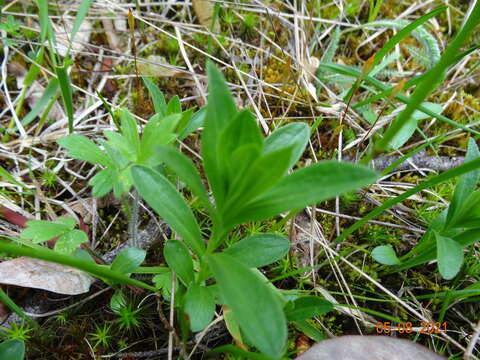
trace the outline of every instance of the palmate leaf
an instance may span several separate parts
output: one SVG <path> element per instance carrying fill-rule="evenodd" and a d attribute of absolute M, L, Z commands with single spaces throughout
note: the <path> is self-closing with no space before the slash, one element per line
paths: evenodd
<path fill-rule="evenodd" d="M 21 232 L 20 236 L 24 239 L 28 239 L 35 243 L 39 243 L 47 241 L 64 234 L 70 231 L 74 228 L 75 224 L 74 220 L 70 218 L 69 220 L 65 219 L 59 219 L 55 222 L 51 221 L 35 220 L 28 221 L 26 224 L 28 227 Z M 62 220 L 68 220 L 66 221 L 60 221 Z"/>
<path fill-rule="evenodd" d="M 226 226 L 230 226 L 249 221 L 263 220 L 287 211 L 301 209 L 309 205 L 314 204 L 357 189 L 373 182 L 377 179 L 377 174 L 369 168 L 351 163 L 331 161 L 323 161 L 308 167 L 298 170 L 280 180 L 274 187 L 255 198 L 242 208 L 233 213 L 225 220 Z"/>
<path fill-rule="evenodd" d="M 142 197 L 183 239 L 194 252 L 198 255 L 203 255 L 205 248 L 199 226 L 192 212 L 181 195 L 177 191 L 173 186 L 164 176 L 152 169 L 144 166 L 134 166 L 131 170 L 132 178 L 134 186 Z"/>
<path fill-rule="evenodd" d="M 287 335 L 286 319 L 279 299 L 272 289 L 265 283 L 250 269 L 230 256 L 223 254 L 214 254 L 206 256 L 207 261 L 221 291 L 223 298 L 231 309 L 236 320 L 248 341 L 266 355 L 276 358 L 281 356 L 286 345 Z"/>
<path fill-rule="evenodd" d="M 99 164 L 105 166 L 107 166 L 111 164 L 110 160 L 103 151 L 101 151 L 99 147 L 86 137 L 76 134 L 72 134 L 68 136 L 57 140 L 58 144 L 65 148 L 69 150 L 68 153 L 69 156 L 95 164 Z"/>

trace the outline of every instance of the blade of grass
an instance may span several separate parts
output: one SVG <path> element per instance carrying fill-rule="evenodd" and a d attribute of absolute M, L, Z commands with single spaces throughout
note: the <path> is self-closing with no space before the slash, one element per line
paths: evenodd
<path fill-rule="evenodd" d="M 62 95 L 62 99 L 65 107 L 68 119 L 68 124 L 69 134 L 73 134 L 73 105 L 72 90 L 68 73 L 67 66 L 56 66 L 55 71 L 57 75 Z"/>
<path fill-rule="evenodd" d="M 394 205 L 421 191 L 427 188 L 445 181 L 451 178 L 456 177 L 480 167 L 480 159 L 476 159 L 474 160 L 444 172 L 425 182 L 413 188 L 394 198 L 387 201 L 380 206 L 376 208 L 361 219 L 356 222 L 347 229 L 342 232 L 333 242 L 339 242 L 343 241 L 351 234 L 381 213 Z"/>
<path fill-rule="evenodd" d="M 460 31 L 447 47 L 440 59 L 426 74 L 424 79 L 418 84 L 413 93 L 407 106 L 393 122 L 384 135 L 375 146 L 372 157 L 387 150 L 390 142 L 397 133 L 399 133 L 410 118 L 415 110 L 419 108 L 422 103 L 431 92 L 438 87 L 443 80 L 446 72 L 460 50 L 464 42 L 469 38 L 478 22 L 480 15 L 480 2 L 477 2 L 469 17 Z"/>
<path fill-rule="evenodd" d="M 23 118 L 21 122 L 23 126 L 26 126 L 32 122 L 55 95 L 59 84 L 59 81 L 56 79 L 52 79 L 46 88 L 43 94 L 39 100 L 27 115 Z"/>
<path fill-rule="evenodd" d="M 429 116 L 463 130 L 476 135 L 480 135 L 480 132 L 469 128 L 450 119 L 440 114 L 438 114 L 421 105 L 418 105 L 417 108 Z M 359 70 L 351 67 L 337 64 L 329 63 L 321 63 L 320 66 L 330 69 L 341 74 L 358 78 L 361 74 Z M 394 87 L 389 88 L 388 86 L 384 84 L 380 81 L 370 76 L 365 76 L 364 81 L 372 85 L 381 90 L 388 90 L 392 91 Z M 413 101 L 408 97 L 402 94 L 398 94 L 395 98 L 400 101 L 408 105 Z"/>

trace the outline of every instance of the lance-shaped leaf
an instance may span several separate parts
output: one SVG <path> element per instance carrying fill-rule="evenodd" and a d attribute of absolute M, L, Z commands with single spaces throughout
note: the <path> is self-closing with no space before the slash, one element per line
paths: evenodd
<path fill-rule="evenodd" d="M 210 61 L 207 66 L 208 80 L 208 91 L 209 89 L 207 111 L 202 139 L 201 148 L 205 171 L 216 200 L 221 202 L 224 199 L 226 190 L 223 177 L 219 171 L 218 158 L 218 146 L 221 132 L 234 118 L 237 112 L 235 104 L 226 82 L 223 76 Z"/>
<path fill-rule="evenodd" d="M 197 196 L 198 196 L 205 206 L 213 213 L 213 208 L 210 202 L 208 195 L 197 170 L 193 162 L 189 158 L 173 147 L 164 145 L 155 147 L 156 156 L 164 162 L 167 167 L 174 171 L 179 178 L 184 182 L 185 182 L 192 192 Z"/>
<path fill-rule="evenodd" d="M 293 147 L 293 148 L 289 163 L 289 168 L 291 168 L 300 158 L 309 140 L 309 127 L 304 123 L 300 123 L 292 123 L 279 128 L 272 132 L 265 140 L 264 154 L 267 154 L 282 148 Z"/>
<path fill-rule="evenodd" d="M 461 176 L 459 181 L 457 185 L 451 202 L 449 206 L 448 211 L 446 223 L 446 227 L 448 227 L 457 213 L 459 209 L 467 198 L 475 189 L 479 181 L 480 177 L 480 169 L 476 169 L 465 174 Z M 464 162 L 467 162 L 475 159 L 480 157 L 480 152 L 476 143 L 474 139 L 470 137 L 467 151 Z"/>
<path fill-rule="evenodd" d="M 165 114 L 167 104 L 166 103 L 165 98 L 162 92 L 161 91 L 148 77 L 142 76 L 142 80 L 143 80 L 147 88 L 152 99 L 153 105 L 154 105 L 155 113 L 161 115 L 159 116 L 164 116 Z"/>
<path fill-rule="evenodd" d="M 167 263 L 170 268 L 177 273 L 178 276 L 187 287 L 193 282 L 194 278 L 194 271 L 193 262 L 188 250 L 186 246 L 181 242 L 177 240 L 170 240 L 166 242 L 164 249 L 164 256 Z"/>
<path fill-rule="evenodd" d="M 194 332 L 201 331 L 209 324 L 213 317 L 215 312 L 215 302 L 209 290 L 205 287 L 193 283 L 188 289 L 185 296 L 185 305 L 184 307 L 185 311 L 189 316 L 191 330 Z"/>
<path fill-rule="evenodd" d="M 373 182 L 377 179 L 377 174 L 372 170 L 366 167 L 350 163 L 331 161 L 323 161 L 299 170 L 283 178 L 272 188 L 254 199 L 247 205 L 229 218 L 229 226 L 253 220 L 262 220 L 290 210 L 301 209 L 309 205 L 314 204 L 357 189 Z"/>
<path fill-rule="evenodd" d="M 224 216 L 228 219 L 230 215 L 235 213 L 235 209 L 243 207 L 249 201 L 256 196 L 258 196 L 276 184 L 287 172 L 289 164 L 289 160 L 293 148 L 287 147 L 269 153 L 255 160 L 243 173 L 239 173 L 233 183 L 229 185 L 228 198 L 225 205 Z"/>
<path fill-rule="evenodd" d="M 184 240 L 197 255 L 201 255 L 204 252 L 205 246 L 203 242 L 199 226 L 192 212 L 181 195 L 176 190 L 170 182 L 162 175 L 150 168 L 143 166 L 134 166 L 131 170 L 132 178 L 134 186 L 142 197 Z"/>
<path fill-rule="evenodd" d="M 268 265 L 280 259 L 285 256 L 290 248 L 290 241 L 283 236 L 276 234 L 268 233 L 264 233 L 247 237 L 224 250 L 224 253 L 235 258 L 238 261 L 249 267 L 259 267 Z"/>
<path fill-rule="evenodd" d="M 277 358 L 282 355 L 287 339 L 287 329 L 285 316 L 280 301 L 272 289 L 257 275 L 250 269 L 230 256 L 223 254 L 207 255 L 207 261 L 219 286 L 223 298 L 231 309 L 242 331 L 250 343 L 267 355 Z"/>
<path fill-rule="evenodd" d="M 287 304 L 285 311 L 288 321 L 298 321 L 308 319 L 329 312 L 333 310 L 333 305 L 328 301 L 324 299 L 317 296 L 302 296 Z"/>

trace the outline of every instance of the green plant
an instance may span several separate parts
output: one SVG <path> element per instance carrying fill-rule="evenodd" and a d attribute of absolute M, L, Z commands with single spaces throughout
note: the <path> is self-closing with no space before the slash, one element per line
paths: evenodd
<path fill-rule="evenodd" d="M 111 325 L 107 325 L 105 322 L 102 326 L 95 324 L 95 331 L 89 334 L 89 339 L 94 342 L 94 348 L 100 347 L 104 348 L 108 348 L 110 347 L 113 336 L 111 332 Z"/>
<path fill-rule="evenodd" d="M 0 343 L 0 358 L 7 360 L 23 360 L 25 355 L 25 345 L 23 341 L 17 340 L 8 340 Z"/>
<path fill-rule="evenodd" d="M 417 246 L 410 252 L 400 259 L 398 259 L 393 249 L 382 246 L 375 248 L 372 255 L 379 262 L 388 265 L 399 265 L 402 270 L 436 259 L 439 271 L 443 278 L 449 280 L 456 276 L 460 270 L 464 256 L 464 248 L 476 242 L 480 233 L 480 191 L 476 190 L 477 185 L 480 178 L 480 170 L 476 169 L 461 176 L 457 185 L 450 205 L 437 217 L 433 221 Z M 480 153 L 475 141 L 471 138 L 465 160 L 470 161 L 480 159 Z"/>
<path fill-rule="evenodd" d="M 22 341 L 23 342 L 27 340 L 31 337 L 29 334 L 33 329 L 28 326 L 23 322 L 19 324 L 13 322 L 10 327 L 11 328 L 0 327 L 1 332 L 0 333 L 0 337 L 7 339 L 16 340 Z"/>
<path fill-rule="evenodd" d="M 18 38 L 22 35 L 18 32 L 20 30 L 20 26 L 17 22 L 16 24 L 14 17 L 12 15 L 8 15 L 5 22 L 0 23 L 0 31 L 4 31 L 9 35 L 14 38 Z M 14 41 L 8 38 L 2 38 L 3 43 L 7 46 L 14 46 L 18 44 Z"/>
<path fill-rule="evenodd" d="M 58 238 L 55 244 L 54 250 L 60 253 L 69 254 L 73 253 L 79 245 L 88 241 L 88 238 L 85 232 L 74 228 L 77 225 L 74 219 L 69 217 L 70 218 L 60 218 L 55 221 L 32 220 L 27 222 L 27 228 L 22 231 L 20 235 L 22 239 L 29 240 L 34 244 L 45 242 L 55 238 Z"/>
<path fill-rule="evenodd" d="M 290 244 L 285 237 L 271 233 L 255 234 L 236 242 L 227 241 L 231 232 L 236 226 L 252 221 L 259 221 L 349 192 L 376 180 L 377 174 L 368 168 L 350 163 L 324 161 L 288 174 L 303 152 L 310 135 L 308 127 L 301 123 L 292 123 L 277 129 L 265 140 L 250 110 L 237 110 L 224 78 L 213 65 L 208 64 L 209 94 L 202 141 L 203 166 L 213 195 L 214 204 L 210 199 L 199 174 L 191 160 L 171 146 L 146 143 L 150 152 L 138 151 L 147 131 L 140 140 L 130 116 L 124 111 L 121 135 L 104 134 L 129 162 L 131 181 L 141 196 L 176 232 L 181 240 L 168 240 L 164 247 L 164 256 L 169 268 L 152 269 L 157 284 L 165 290 L 165 281 L 175 272 L 179 281 L 175 295 L 177 308 L 187 314 L 191 331 L 200 331 L 209 323 L 214 314 L 216 304 L 229 306 L 233 315 L 231 322 L 239 328 L 245 341 L 267 355 L 278 359 L 284 352 L 287 338 L 287 321 L 298 322 L 330 310 L 333 306 L 321 298 L 292 295 L 285 296 L 256 268 L 268 265 L 282 258 L 288 251 Z M 156 291 L 154 287 L 130 278 L 129 273 L 149 271 L 139 267 L 145 257 L 145 252 L 132 248 L 122 251 L 108 269 L 91 261 L 55 253 L 47 249 L 22 247 L 12 244 L 0 243 L 0 250 L 15 255 L 25 255 L 70 265 L 102 278 L 110 284 L 129 284 Z M 209 214 L 211 226 L 203 232 L 210 235 L 204 240 L 198 223 L 188 205 L 172 183 L 157 168 L 161 162 L 178 176 L 199 199 Z M 71 134 L 65 141 L 72 155 L 108 167 L 108 156 L 91 142 Z M 137 311 L 127 306 L 118 307 L 125 328 L 137 326 Z M 113 177 L 105 180 L 105 187 L 114 187 L 108 181 L 119 181 Z M 115 304 L 122 305 L 120 294 Z"/>
<path fill-rule="evenodd" d="M 289 241 L 281 235 L 265 233 L 253 235 L 222 249 L 234 227 L 250 221 L 265 219 L 287 211 L 300 209 L 308 205 L 351 191 L 376 179 L 375 172 L 354 164 L 324 161 L 287 175 L 287 171 L 293 167 L 301 155 L 309 137 L 309 129 L 305 124 L 292 123 L 274 131 L 268 138 L 264 139 L 253 115 L 247 110 L 238 111 L 222 76 L 215 67 L 208 64 L 209 95 L 202 141 L 203 166 L 216 204 L 212 204 L 198 172 L 190 160 L 173 147 L 159 145 L 156 149 L 157 157 L 179 177 L 202 202 L 211 217 L 210 235 L 207 241 L 202 238 L 200 227 L 185 201 L 168 179 L 151 167 L 140 165 L 132 166 L 132 181 L 140 195 L 175 230 L 182 240 L 170 240 L 164 246 L 164 258 L 179 279 L 179 294 L 186 293 L 175 302 L 188 314 L 191 330 L 200 331 L 212 320 L 216 304 L 225 304 L 233 311 L 234 318 L 248 342 L 267 355 L 277 357 L 283 353 L 286 342 L 287 320 L 292 318 L 291 307 L 300 313 L 308 306 L 316 311 L 309 312 L 307 318 L 324 311 L 324 307 L 301 301 L 291 303 L 255 268 L 271 264 L 284 256 L 289 249 Z M 217 284 L 208 286 L 206 281 L 212 277 Z M 315 298 L 324 305 L 325 301 Z"/>
<path fill-rule="evenodd" d="M 119 309 L 116 313 L 118 317 L 115 321 L 119 324 L 120 329 L 124 330 L 129 331 L 133 330 L 139 327 L 141 323 L 138 315 L 141 309 L 134 310 L 132 304 L 129 303 Z"/>
<path fill-rule="evenodd" d="M 58 140 L 59 144 L 69 150 L 68 154 L 72 157 L 83 160 L 95 165 L 105 167 L 89 181 L 93 188 L 92 193 L 93 197 L 101 197 L 113 190 L 115 196 L 119 197 L 127 193 L 131 187 L 131 177 L 130 170 L 133 164 L 140 164 L 150 166 L 157 166 L 161 161 L 155 156 L 154 147 L 160 144 L 168 144 L 172 142 L 178 137 L 182 139 L 200 126 L 203 120 L 203 111 L 194 114 L 193 108 L 183 112 L 178 96 L 173 97 L 167 104 L 162 93 L 148 78 L 143 78 L 152 98 L 156 113 L 152 116 L 144 127 L 140 137 L 137 122 L 131 113 L 127 110 L 121 110 L 120 117 L 119 132 L 107 130 L 103 132 L 108 141 L 100 141 L 103 151 L 92 141 L 83 136 L 74 134 Z"/>

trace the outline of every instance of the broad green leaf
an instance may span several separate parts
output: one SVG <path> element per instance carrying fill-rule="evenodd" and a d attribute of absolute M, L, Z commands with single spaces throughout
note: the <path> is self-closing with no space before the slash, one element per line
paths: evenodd
<path fill-rule="evenodd" d="M 190 159 L 175 148 L 171 146 L 159 146 L 155 148 L 156 154 L 165 164 L 169 168 L 179 177 L 181 181 L 185 182 L 193 193 L 200 198 L 206 208 L 210 210 L 211 214 L 214 211 L 205 188 L 198 172 L 194 164 Z"/>
<path fill-rule="evenodd" d="M 289 168 L 291 168 L 300 158 L 308 142 L 310 133 L 308 126 L 304 123 L 292 123 L 277 129 L 270 134 L 265 140 L 264 154 L 267 154 L 281 148 L 293 147 L 293 149 L 289 163 Z"/>
<path fill-rule="evenodd" d="M 400 131 L 393 136 L 391 142 L 390 140 L 389 147 L 392 149 L 397 149 L 404 145 L 413 134 L 416 130 L 418 121 L 426 119 L 430 117 L 430 116 L 419 110 L 415 110 L 411 116 L 405 123 Z M 435 113 L 441 114 L 442 110 L 442 105 L 433 103 L 427 102 L 420 105 L 424 107 Z"/>
<path fill-rule="evenodd" d="M 166 115 L 178 114 L 182 112 L 181 104 L 178 95 L 174 95 L 170 100 L 167 105 L 166 111 Z"/>
<path fill-rule="evenodd" d="M 269 153 L 252 162 L 254 163 L 242 172 L 244 173 L 238 173 L 232 184 L 229 184 L 228 198 L 225 204 L 225 209 L 222 209 L 223 216 L 227 219 L 231 218 L 230 214 L 234 214 L 236 209 L 241 209 L 249 201 L 256 196 L 259 196 L 266 191 L 274 186 L 287 172 L 289 165 L 289 159 L 292 151 L 292 147 L 286 147 Z M 228 223 L 230 220 L 224 220 Z"/>
<path fill-rule="evenodd" d="M 61 224 L 62 224 L 66 226 L 70 229 L 74 229 L 74 228 L 76 225 L 77 224 L 74 218 L 70 217 L 66 217 L 68 218 L 59 218 L 54 221 Z"/>
<path fill-rule="evenodd" d="M 379 246 L 375 247 L 371 254 L 374 259 L 378 262 L 385 265 L 397 265 L 401 263 L 396 254 L 394 250 L 394 249 L 389 246 Z"/>
<path fill-rule="evenodd" d="M 227 200 L 232 203 L 232 192 L 236 190 L 233 184 L 241 183 L 252 164 L 256 162 L 262 155 L 262 147 L 257 144 L 248 144 L 241 146 L 232 153 L 228 165 L 228 172 L 227 178 L 230 179 L 229 183 L 230 184 L 226 183 L 226 189 L 230 189 L 230 194 Z M 217 203 L 217 207 L 221 206 Z"/>
<path fill-rule="evenodd" d="M 225 345 L 219 346 L 208 352 L 207 355 L 210 356 L 214 354 L 219 354 L 224 355 L 230 353 L 237 356 L 232 358 L 236 359 L 261 360 L 276 360 L 277 358 L 273 359 L 272 357 L 261 354 L 255 352 L 242 350 L 237 346 L 229 344 L 230 345 Z"/>
<path fill-rule="evenodd" d="M 302 209 L 307 206 L 350 192 L 368 184 L 375 182 L 377 175 L 374 171 L 366 167 L 351 163 L 331 161 L 322 161 L 313 165 L 296 171 L 280 180 L 274 187 L 252 200 L 245 208 L 241 209 L 241 213 L 234 214 L 231 219 L 229 225 L 233 225 L 253 220 L 262 220 L 290 210 Z"/>
<path fill-rule="evenodd" d="M 447 228 L 480 228 L 480 191 L 474 191 L 460 203 Z"/>
<path fill-rule="evenodd" d="M 249 110 L 241 110 L 221 133 L 218 146 L 218 157 L 220 164 L 218 165 L 222 167 L 222 169 L 226 169 L 231 159 L 231 154 L 237 149 L 242 146 L 252 144 L 263 148 L 263 136 L 257 124 L 255 117 Z"/>
<path fill-rule="evenodd" d="M 192 107 L 187 110 L 180 113 L 179 114 L 181 117 L 177 125 L 176 130 L 177 133 L 183 133 L 186 127 L 190 122 L 195 112 L 195 107 Z"/>
<path fill-rule="evenodd" d="M 92 196 L 96 198 L 103 197 L 112 190 L 114 182 L 118 175 L 116 170 L 109 167 L 100 171 L 94 176 L 89 180 L 89 184 L 93 187 L 92 192 Z"/>
<path fill-rule="evenodd" d="M 155 285 L 155 287 L 162 290 L 162 296 L 166 299 L 170 299 L 172 288 L 173 278 L 173 274 L 171 270 L 170 269 L 166 269 L 164 273 L 157 275 L 152 278 L 152 280 Z M 178 289 L 178 278 L 175 278 L 175 289 Z"/>
<path fill-rule="evenodd" d="M 197 255 L 203 254 L 205 247 L 201 234 L 199 226 L 192 212 L 181 195 L 176 190 L 173 186 L 164 176 L 149 168 L 142 166 L 134 166 L 131 170 L 134 186 L 142 197 L 183 239 Z"/>
<path fill-rule="evenodd" d="M 121 290 L 117 290 L 111 298 L 109 304 L 110 308 L 113 312 L 117 313 L 123 308 L 127 305 L 127 301 L 122 291 Z"/>
<path fill-rule="evenodd" d="M 78 246 L 83 243 L 88 242 L 87 234 L 83 231 L 75 229 L 66 233 L 59 237 L 59 238 L 55 244 L 54 250 L 57 252 L 69 255 L 69 254 L 73 253 Z"/>
<path fill-rule="evenodd" d="M 260 267 L 268 265 L 280 259 L 285 256 L 290 248 L 290 241 L 283 236 L 277 234 L 267 233 L 263 233 L 247 237 L 224 250 L 224 253 L 234 258 L 248 267 Z"/>
<path fill-rule="evenodd" d="M 161 91 L 148 77 L 142 76 L 142 80 L 143 80 L 150 94 L 154 106 L 155 112 L 161 116 L 164 116 L 166 111 L 166 103 L 165 98 L 162 92 Z"/>
<path fill-rule="evenodd" d="M 317 296 L 302 296 L 289 303 L 285 309 L 285 313 L 288 321 L 299 321 L 311 318 L 329 312 L 333 310 L 333 305 L 328 301 L 324 299 Z"/>
<path fill-rule="evenodd" d="M 21 232 L 20 236 L 24 239 L 28 239 L 35 243 L 41 243 L 62 235 L 71 230 L 73 228 L 63 223 L 57 222 L 38 220 L 32 220 L 25 223 L 28 227 Z"/>
<path fill-rule="evenodd" d="M 439 271 L 443 278 L 447 280 L 451 280 L 460 270 L 463 260 L 464 255 L 463 252 L 463 246 L 456 241 L 450 238 L 435 233 L 437 242 L 437 259 Z"/>
<path fill-rule="evenodd" d="M 235 104 L 226 82 L 223 76 L 210 61 L 207 65 L 208 85 L 209 92 L 208 97 L 207 113 L 204 124 L 204 128 L 201 140 L 201 151 L 204 163 L 204 167 L 207 177 L 216 200 L 221 204 L 224 199 L 226 191 L 223 177 L 219 171 L 218 156 L 218 146 L 221 132 L 233 119 L 237 112 Z"/>
<path fill-rule="evenodd" d="M 177 240 L 170 240 L 166 242 L 163 252 L 165 259 L 169 267 L 173 270 L 187 287 L 194 281 L 194 270 L 192 258 L 187 247 L 181 242 Z"/>
<path fill-rule="evenodd" d="M 5 360 L 23 360 L 25 355 L 25 345 L 23 341 L 18 340 L 14 339 L 10 339 L 0 343 L 0 359 Z"/>
<path fill-rule="evenodd" d="M 476 169 L 461 176 L 457 185 L 455 189 L 453 197 L 451 202 L 448 208 L 448 213 L 447 217 L 446 226 L 447 227 L 462 206 L 462 205 L 467 198 L 475 189 L 479 181 L 480 177 L 480 170 Z M 475 159 L 480 157 L 480 152 L 476 143 L 474 139 L 470 137 L 467 151 L 464 162 L 467 162 Z"/>
<path fill-rule="evenodd" d="M 155 153 L 155 147 L 159 145 L 165 145 L 171 143 L 176 138 L 175 129 L 182 115 L 176 114 L 164 117 L 157 114 L 152 116 L 144 128 L 141 141 L 140 148 L 139 161 L 147 162 L 148 159 L 150 164 L 158 164 L 163 159 L 159 158 L 152 158 Z"/>
<path fill-rule="evenodd" d="M 83 136 L 75 134 L 72 134 L 68 136 L 57 140 L 58 144 L 65 148 L 69 150 L 68 155 L 74 158 L 86 161 L 92 164 L 99 164 L 103 166 L 109 166 L 110 162 L 109 158 L 100 150 L 100 148 L 87 138 Z"/>
<path fill-rule="evenodd" d="M 111 265 L 111 270 L 123 274 L 129 274 L 135 271 L 143 262 L 145 260 L 146 252 L 145 250 L 134 247 L 130 247 L 119 252 L 114 260 Z"/>
<path fill-rule="evenodd" d="M 251 344 L 267 355 L 277 358 L 281 356 L 286 345 L 287 335 L 286 319 L 280 301 L 270 288 L 250 269 L 230 256 L 223 254 L 215 254 L 205 256 L 227 304 L 231 309 L 243 333 Z"/>
<path fill-rule="evenodd" d="M 185 125 L 184 129 L 180 129 L 180 133 L 178 137 L 181 140 L 185 139 L 187 136 L 198 129 L 203 126 L 205 120 L 206 114 L 206 109 L 205 107 L 194 113 L 188 123 Z"/>
<path fill-rule="evenodd" d="M 185 303 L 184 308 L 189 317 L 191 330 L 194 332 L 202 331 L 211 321 L 215 312 L 215 302 L 208 289 L 202 286 L 193 283 L 187 290 L 185 297 Z"/>
<path fill-rule="evenodd" d="M 297 321 L 293 322 L 293 325 L 298 329 L 305 335 L 317 342 L 324 340 L 328 338 L 323 332 L 319 331 L 316 327 L 312 325 L 306 320 L 299 320 L 301 321 Z"/>

